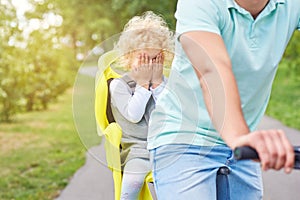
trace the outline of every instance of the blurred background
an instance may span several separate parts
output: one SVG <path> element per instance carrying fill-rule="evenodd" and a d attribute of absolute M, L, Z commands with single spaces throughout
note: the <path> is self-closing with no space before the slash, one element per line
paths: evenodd
<path fill-rule="evenodd" d="M 151 10 L 165 18 L 171 29 L 175 29 L 174 13 L 176 8 L 176 1 L 143 0 L 16 0 L 0 0 L 0 199 L 54 199 L 67 184 L 74 172 L 84 164 L 86 150 L 100 142 L 101 138 L 97 136 L 94 122 L 93 113 L 94 74 L 99 56 L 111 47 L 111 42 L 105 42 L 121 31 L 129 19 L 146 11 Z M 300 119 L 299 115 L 300 97 L 300 35 L 298 31 L 292 39 L 280 65 L 275 81 L 270 104 L 266 114 L 277 119 L 289 126 L 300 129 Z"/>

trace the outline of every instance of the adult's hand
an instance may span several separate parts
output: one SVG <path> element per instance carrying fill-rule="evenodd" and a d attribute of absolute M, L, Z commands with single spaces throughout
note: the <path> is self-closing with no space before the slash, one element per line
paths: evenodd
<path fill-rule="evenodd" d="M 237 138 L 233 144 L 232 148 L 243 146 L 249 146 L 255 149 L 258 153 L 263 170 L 273 169 L 278 170 L 284 168 L 286 173 L 290 173 L 292 171 L 294 164 L 294 158 L 295 156 L 293 148 L 285 134 L 282 130 L 259 130 L 246 135 L 241 136 Z"/>

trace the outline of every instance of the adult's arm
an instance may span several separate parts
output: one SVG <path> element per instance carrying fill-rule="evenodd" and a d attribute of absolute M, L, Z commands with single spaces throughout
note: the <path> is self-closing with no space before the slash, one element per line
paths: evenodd
<path fill-rule="evenodd" d="M 256 131 L 250 134 L 250 132 L 243 115 L 240 98 L 236 81 L 232 69 L 231 62 L 222 38 L 219 34 L 203 31 L 190 31 L 182 34 L 179 39 L 186 54 L 191 62 L 199 80 L 200 85 L 202 89 L 206 106 L 214 126 L 228 146 L 233 149 L 239 146 L 248 146 L 252 147 L 258 151 L 262 165 L 264 170 L 271 168 L 278 170 L 285 166 L 286 172 L 290 172 L 294 163 L 294 155 L 292 147 L 282 130 L 274 130 Z"/>
<path fill-rule="evenodd" d="M 249 130 L 243 116 L 239 94 L 234 75 L 232 71 L 230 59 L 228 55 L 222 39 L 218 34 L 201 31 L 194 31 L 192 32 L 187 32 L 180 36 L 180 41 L 187 55 L 193 66 L 199 80 L 208 112 L 216 129 L 221 135 L 225 142 L 231 147 L 235 146 L 233 138 L 249 133 Z"/>

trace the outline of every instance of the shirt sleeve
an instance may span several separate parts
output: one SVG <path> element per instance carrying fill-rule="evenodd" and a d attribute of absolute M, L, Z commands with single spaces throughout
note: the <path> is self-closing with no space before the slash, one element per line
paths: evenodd
<path fill-rule="evenodd" d="M 177 19 L 176 30 L 178 37 L 183 33 L 191 31 L 196 31 L 198 30 L 211 32 L 215 33 L 220 34 L 220 15 L 221 15 L 219 7 L 221 6 L 216 4 L 223 1 L 207 0 L 178 0 L 177 7 L 175 14 L 175 18 Z"/>
<path fill-rule="evenodd" d="M 165 87 L 167 80 L 167 79 L 164 75 L 163 80 L 163 82 L 158 86 L 154 89 L 151 87 L 150 88 L 151 93 L 152 91 L 152 95 L 155 102 L 156 102 L 160 94 L 161 94 Z"/>
<path fill-rule="evenodd" d="M 111 100 L 112 105 L 117 108 L 120 113 L 129 121 L 133 123 L 135 123 L 139 122 L 142 118 L 145 112 L 145 109 L 148 101 L 151 96 L 152 92 L 148 90 L 143 87 L 137 85 L 137 86 L 133 95 L 132 94 L 127 85 L 122 81 L 118 79 L 114 79 L 110 84 L 110 88 Z"/>

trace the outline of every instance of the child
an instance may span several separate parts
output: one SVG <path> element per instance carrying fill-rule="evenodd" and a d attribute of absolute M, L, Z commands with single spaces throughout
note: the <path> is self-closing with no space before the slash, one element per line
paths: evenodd
<path fill-rule="evenodd" d="M 163 66 L 167 53 L 173 51 L 173 33 L 168 28 L 164 20 L 159 16 L 149 11 L 140 16 L 135 16 L 127 23 L 115 47 L 115 49 L 121 53 L 120 63 L 122 67 L 128 68 L 129 72 L 124 75 L 120 78 L 113 80 L 110 85 L 111 101 L 112 112 L 116 121 L 122 128 L 121 151 L 121 160 L 123 172 L 121 195 L 121 199 L 138 199 L 141 188 L 144 182 L 144 178 L 151 170 L 149 158 L 149 153 L 147 149 L 147 137 L 149 117 L 152 110 L 159 95 L 165 87 L 166 80 L 163 74 Z"/>

